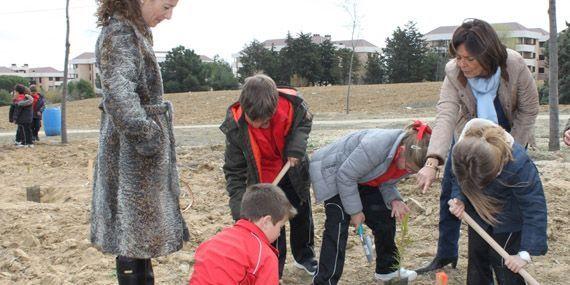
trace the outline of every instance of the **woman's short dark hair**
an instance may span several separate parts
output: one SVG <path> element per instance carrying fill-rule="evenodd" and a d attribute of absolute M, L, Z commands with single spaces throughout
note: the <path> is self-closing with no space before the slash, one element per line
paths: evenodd
<path fill-rule="evenodd" d="M 141 0 L 97 0 L 98 4 L 98 9 L 96 13 L 97 19 L 97 25 L 101 27 L 108 25 L 111 18 L 114 14 L 117 14 L 123 18 L 131 22 L 141 33 L 150 38 L 150 31 L 146 24 L 142 15 L 141 8 Z"/>
<path fill-rule="evenodd" d="M 501 67 L 501 77 L 508 82 L 509 77 L 506 69 L 506 65 L 508 54 L 506 48 L 501 42 L 498 35 L 491 25 L 483 20 L 475 19 L 468 19 L 461 24 L 454 32 L 449 48 L 450 53 L 454 58 L 457 54 L 457 48 L 463 44 L 470 55 L 476 59 L 485 71 L 488 77 L 496 73 L 498 67 Z M 465 77 L 461 71 L 459 80 L 466 83 Z"/>

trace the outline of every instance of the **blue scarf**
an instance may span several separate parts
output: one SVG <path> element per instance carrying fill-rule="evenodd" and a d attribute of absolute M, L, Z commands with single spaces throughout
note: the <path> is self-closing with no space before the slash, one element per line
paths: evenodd
<path fill-rule="evenodd" d="M 498 119 L 496 110 L 494 104 L 494 100 L 496 96 L 499 87 L 501 71 L 500 67 L 498 67 L 496 73 L 489 78 L 475 77 L 477 78 L 469 78 L 468 83 L 476 100 L 477 104 L 477 117 L 487 119 L 493 122 L 498 123 Z"/>

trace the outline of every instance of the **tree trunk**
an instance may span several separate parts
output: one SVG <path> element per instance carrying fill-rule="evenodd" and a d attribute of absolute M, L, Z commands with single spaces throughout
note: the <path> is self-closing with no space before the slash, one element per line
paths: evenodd
<path fill-rule="evenodd" d="M 62 144 L 66 144 L 68 141 L 67 137 L 66 118 L 66 112 L 67 86 L 68 72 L 69 50 L 70 46 L 69 39 L 70 28 L 69 19 L 69 0 L 66 0 L 66 36 L 65 51 L 64 70 L 63 87 L 62 92 L 61 115 L 61 140 Z"/>
<path fill-rule="evenodd" d="M 557 36 L 556 13 L 556 0 L 549 0 L 549 8 L 548 12 L 549 16 L 549 27 L 550 31 L 549 46 L 549 108 L 550 118 L 549 122 L 550 126 L 549 139 L 549 151 L 556 151 L 560 150 L 559 127 L 559 113 L 558 104 L 559 100 L 558 95 L 558 51 Z"/>
<path fill-rule="evenodd" d="M 349 65 L 348 86 L 347 94 L 346 99 L 346 114 L 349 114 L 349 109 L 350 111 L 349 104 L 349 99 L 351 91 L 352 77 L 353 65 L 355 49 L 354 38 L 354 33 L 356 26 L 356 19 L 353 19 L 352 33 L 351 40 L 352 48 L 350 61 Z"/>

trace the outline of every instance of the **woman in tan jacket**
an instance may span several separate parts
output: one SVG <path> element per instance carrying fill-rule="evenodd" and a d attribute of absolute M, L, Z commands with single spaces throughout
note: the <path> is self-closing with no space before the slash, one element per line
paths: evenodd
<path fill-rule="evenodd" d="M 513 136 L 516 142 L 524 146 L 528 145 L 539 108 L 537 89 L 533 78 L 523 58 L 515 51 L 506 48 L 501 42 L 497 34 L 487 22 L 476 19 L 469 19 L 456 29 L 453 35 L 449 50 L 454 59 L 450 60 L 445 68 L 446 76 L 443 83 L 437 105 L 437 115 L 427 154 L 428 158 L 424 167 L 418 172 L 417 183 L 424 193 L 435 180 L 437 167 L 444 164 L 454 142 L 461 132 L 466 122 L 473 118 L 484 118 L 499 124 Z M 449 264 L 455 267 L 457 262 L 460 221 L 449 212 L 447 204 L 451 197 L 452 187 L 459 187 L 451 169 L 451 164 L 448 159 L 445 168 L 440 199 L 440 215 L 438 249 L 435 259 L 425 267 L 418 269 L 416 273 L 423 273 L 435 270 Z"/>

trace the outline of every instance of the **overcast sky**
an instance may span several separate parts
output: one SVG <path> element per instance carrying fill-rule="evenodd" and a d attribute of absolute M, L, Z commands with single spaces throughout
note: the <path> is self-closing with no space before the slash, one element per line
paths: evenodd
<path fill-rule="evenodd" d="M 261 41 L 277 38 L 284 38 L 288 31 L 295 35 L 301 32 L 325 35 L 330 34 L 333 40 L 347 40 L 351 37 L 350 17 L 342 6 L 343 0 L 179 0 L 172 19 L 162 23 L 153 30 L 156 51 L 167 51 L 179 45 L 194 49 L 196 53 L 210 56 L 219 55 L 229 62 L 231 57 L 254 39 Z M 548 0 L 523 1 L 519 0 L 432 0 L 358 0 L 357 10 L 361 16 L 358 37 L 367 40 L 380 47 L 384 47 L 386 39 L 397 26 L 403 27 L 410 20 L 415 21 L 421 33 L 426 33 L 439 26 L 458 25 L 466 18 L 480 18 L 492 23 L 503 22 L 518 22 L 528 28 L 538 28 L 549 29 Z M 65 32 L 65 0 L 0 0 L 0 66 L 8 66 L 13 63 L 20 65 L 27 63 L 32 67 L 51 66 L 63 71 Z M 97 6 L 95 0 L 70 0 L 71 48 L 70 59 L 84 52 L 92 52 L 99 32 L 94 15 Z M 570 0 L 557 0 L 557 16 L 558 32 L 565 28 L 565 21 L 570 21 Z"/>

